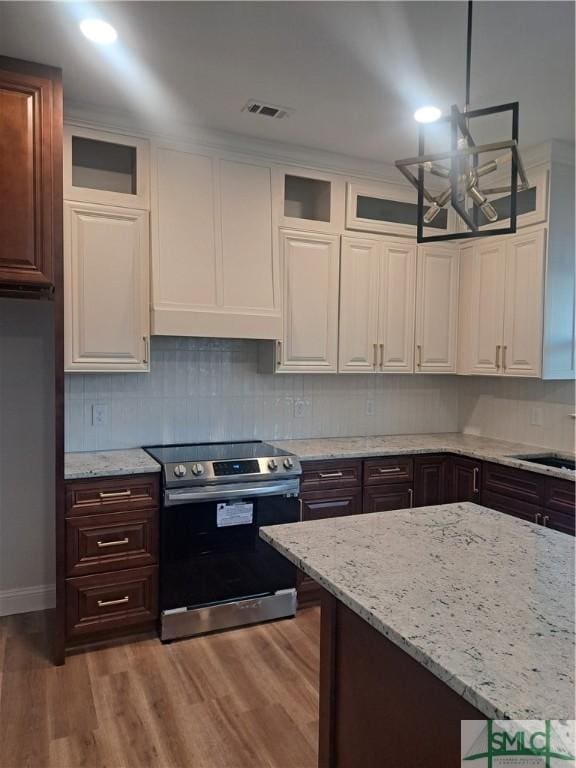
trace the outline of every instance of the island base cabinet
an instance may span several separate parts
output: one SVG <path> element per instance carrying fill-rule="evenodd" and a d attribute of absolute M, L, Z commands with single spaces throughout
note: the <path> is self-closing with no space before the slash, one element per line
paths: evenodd
<path fill-rule="evenodd" d="M 413 768 L 443 768 L 460 765 L 461 743 L 461 719 L 484 720 L 485 716 L 430 672 L 327 592 L 322 592 L 320 684 L 319 768 L 380 768 L 387 766 L 409 766 Z"/>

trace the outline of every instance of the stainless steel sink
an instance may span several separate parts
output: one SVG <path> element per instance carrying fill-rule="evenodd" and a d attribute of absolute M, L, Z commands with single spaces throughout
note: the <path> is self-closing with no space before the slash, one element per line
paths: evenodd
<path fill-rule="evenodd" d="M 511 457 L 528 462 L 550 467 L 573 470 L 572 471 L 576 470 L 576 462 L 574 458 L 563 457 L 557 454 L 534 454 L 530 455 L 518 455 Z"/>

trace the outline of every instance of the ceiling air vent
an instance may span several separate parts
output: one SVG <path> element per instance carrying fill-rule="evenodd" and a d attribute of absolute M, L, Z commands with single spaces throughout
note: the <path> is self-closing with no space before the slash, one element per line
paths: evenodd
<path fill-rule="evenodd" d="M 242 109 L 242 111 L 273 118 L 280 119 L 290 116 L 294 111 L 293 109 L 277 105 L 267 104 L 263 102 L 255 100 L 249 100 Z"/>

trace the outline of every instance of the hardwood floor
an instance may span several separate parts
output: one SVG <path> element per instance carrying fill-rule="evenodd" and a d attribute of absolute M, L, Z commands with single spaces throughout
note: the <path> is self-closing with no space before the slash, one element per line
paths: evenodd
<path fill-rule="evenodd" d="M 319 637 L 319 608 L 301 610 L 294 619 L 161 645 L 157 638 L 150 637 L 114 646 L 75 653 L 63 667 L 53 667 L 48 655 L 51 614 L 47 612 L 0 618 L 0 768 L 191 768 L 317 768 Z"/>

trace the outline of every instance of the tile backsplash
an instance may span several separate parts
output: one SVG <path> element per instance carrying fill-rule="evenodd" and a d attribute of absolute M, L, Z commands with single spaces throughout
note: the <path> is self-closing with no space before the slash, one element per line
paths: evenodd
<path fill-rule="evenodd" d="M 458 431 L 458 378 L 453 376 L 359 375 L 275 375 L 258 373 L 258 343 L 253 341 L 165 337 L 153 337 L 151 347 L 151 372 L 139 374 L 71 374 L 66 376 L 66 451 L 81 451 L 130 447 L 158 443 L 259 438 L 267 439 Z"/>
<path fill-rule="evenodd" d="M 531 444 L 562 451 L 573 451 L 575 444 L 574 398 L 575 386 L 574 381 L 544 381 L 533 379 L 508 379 L 488 377 L 459 377 L 459 429 L 464 432 Z"/>
<path fill-rule="evenodd" d="M 422 375 L 267 375 L 258 372 L 258 343 L 253 341 L 165 337 L 152 337 L 150 374 L 71 374 L 66 376 L 66 450 L 79 451 L 132 447 L 157 443 L 210 441 L 259 438 L 269 439 L 460 431 L 568 451 L 574 450 L 574 382 Z"/>

